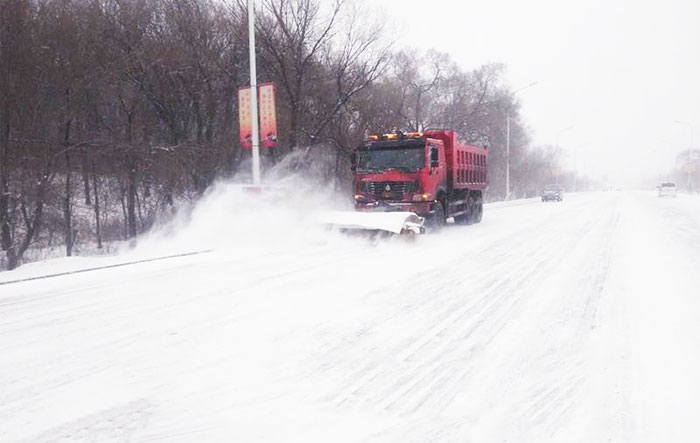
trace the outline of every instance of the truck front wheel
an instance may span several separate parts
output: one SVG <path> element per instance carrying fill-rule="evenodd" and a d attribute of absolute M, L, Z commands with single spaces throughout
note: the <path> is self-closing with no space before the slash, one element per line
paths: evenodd
<path fill-rule="evenodd" d="M 443 204 L 441 201 L 437 201 L 434 205 L 433 213 L 430 219 L 430 229 L 433 231 L 438 231 L 444 226 L 446 222 L 445 217 L 445 213 Z"/>

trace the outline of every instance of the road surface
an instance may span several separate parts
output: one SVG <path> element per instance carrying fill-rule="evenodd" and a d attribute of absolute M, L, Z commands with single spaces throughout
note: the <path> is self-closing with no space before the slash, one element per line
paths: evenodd
<path fill-rule="evenodd" d="M 700 198 L 659 199 L 652 193 L 610 193 L 567 194 L 562 204 L 529 200 L 489 205 L 480 226 L 449 226 L 440 234 L 421 237 L 412 243 L 349 238 L 305 228 L 303 216 L 274 209 L 261 218 L 241 221 L 202 208 L 177 234 L 166 233 L 142 244 L 137 254 L 155 256 L 176 245 L 182 249 L 213 246 L 214 252 L 97 271 L 0 286 L 0 442 L 191 442 L 195 441 L 334 442 L 572 442 L 700 442 L 698 407 L 700 388 Z M 0 275 L 0 282 L 63 270 L 114 263 L 116 258 L 63 260 L 31 265 Z"/>

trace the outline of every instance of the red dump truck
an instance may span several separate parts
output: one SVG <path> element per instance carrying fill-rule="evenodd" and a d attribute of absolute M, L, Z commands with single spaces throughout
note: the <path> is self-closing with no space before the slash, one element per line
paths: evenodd
<path fill-rule="evenodd" d="M 352 157 L 353 183 L 355 207 L 356 211 L 397 211 L 416 214 L 425 218 L 429 227 L 441 228 L 451 216 L 459 224 L 480 223 L 483 212 L 483 195 L 488 186 L 487 162 L 488 149 L 461 143 L 456 132 L 451 130 L 430 130 L 422 132 L 384 134 L 371 136 L 356 149 Z"/>

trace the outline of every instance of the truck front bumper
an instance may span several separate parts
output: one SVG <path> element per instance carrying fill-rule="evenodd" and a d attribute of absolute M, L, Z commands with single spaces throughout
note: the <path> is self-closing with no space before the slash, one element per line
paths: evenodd
<path fill-rule="evenodd" d="M 356 202 L 355 207 L 356 210 L 366 212 L 389 212 L 393 211 L 406 212 L 412 212 L 422 216 L 430 215 L 434 212 L 433 205 L 434 201 L 418 202 L 402 202 L 380 201 L 371 201 L 369 202 Z"/>

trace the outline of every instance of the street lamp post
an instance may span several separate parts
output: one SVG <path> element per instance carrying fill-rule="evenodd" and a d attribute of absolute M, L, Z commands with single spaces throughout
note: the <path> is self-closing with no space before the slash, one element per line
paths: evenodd
<path fill-rule="evenodd" d="M 675 123 L 687 126 L 690 130 L 690 145 L 688 149 L 688 161 L 687 170 L 688 168 L 687 180 L 688 192 L 691 192 L 692 179 L 691 178 L 691 152 L 693 148 L 694 142 L 694 128 L 692 124 L 688 122 L 676 120 Z"/>
<path fill-rule="evenodd" d="M 573 181 L 573 192 L 577 192 L 577 180 L 578 172 L 577 155 L 578 147 L 574 147 L 574 165 L 573 170 L 574 168 Z"/>
<path fill-rule="evenodd" d="M 574 148 L 574 166 L 573 187 L 573 192 L 577 192 L 577 188 L 578 168 L 578 151 L 579 149 L 587 146 L 589 142 L 586 142 L 582 144 L 575 147 Z"/>
<path fill-rule="evenodd" d="M 249 47 L 250 73 L 250 102 L 251 122 L 252 160 L 252 165 L 253 185 L 260 185 L 260 168 L 258 114 L 257 93 L 256 65 L 255 48 L 254 15 L 254 0 L 248 0 Z"/>
<path fill-rule="evenodd" d="M 557 133 L 556 138 L 555 146 L 558 152 L 559 148 L 559 138 L 561 134 L 573 128 L 574 126 L 575 125 L 571 125 L 561 130 Z M 559 184 L 559 175 L 558 170 L 555 178 L 556 180 L 556 184 Z"/>
<path fill-rule="evenodd" d="M 510 190 L 510 105 L 507 112 L 507 129 L 506 152 L 506 175 L 505 196 L 505 200 L 509 202 Z"/>
<path fill-rule="evenodd" d="M 506 128 L 507 132 L 506 137 L 506 177 L 505 196 L 505 200 L 508 201 L 510 196 L 510 113 L 511 111 L 510 100 L 509 100 L 506 119 Z M 537 84 L 537 80 L 531 83 L 514 91 L 509 95 L 509 99 L 515 96 L 519 92 Z"/>

